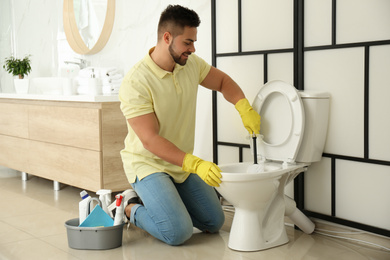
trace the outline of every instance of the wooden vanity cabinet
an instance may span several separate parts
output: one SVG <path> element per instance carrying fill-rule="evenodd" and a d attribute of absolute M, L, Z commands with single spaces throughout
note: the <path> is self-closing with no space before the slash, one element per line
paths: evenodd
<path fill-rule="evenodd" d="M 110 189 L 114 191 L 122 191 L 130 187 L 124 172 L 120 155 L 120 151 L 124 146 L 124 140 L 127 133 L 126 121 L 119 108 L 119 102 L 88 102 L 6 99 L 0 99 L 0 165 L 55 181 L 95 192 L 100 189 Z"/>

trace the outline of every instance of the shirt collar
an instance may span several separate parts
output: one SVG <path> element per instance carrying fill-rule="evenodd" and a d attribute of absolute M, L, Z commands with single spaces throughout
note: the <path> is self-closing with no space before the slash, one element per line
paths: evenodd
<path fill-rule="evenodd" d="M 150 55 L 153 51 L 154 51 L 155 47 L 152 47 L 149 51 L 145 58 L 146 60 L 147 65 L 150 67 L 153 72 L 154 73 L 160 78 L 166 77 L 164 75 L 171 74 L 173 73 L 165 70 L 164 70 L 157 65 L 153 60 Z M 178 64 L 176 64 L 174 69 L 174 73 L 176 73 L 184 67 Z"/>

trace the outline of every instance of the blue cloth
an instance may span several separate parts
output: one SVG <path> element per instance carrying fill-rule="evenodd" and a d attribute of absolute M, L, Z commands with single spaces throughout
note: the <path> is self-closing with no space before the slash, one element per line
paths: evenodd
<path fill-rule="evenodd" d="M 131 211 L 130 222 L 140 228 L 143 229 L 153 236 L 170 245 L 179 245 L 183 243 L 191 237 L 193 232 L 193 226 L 204 232 L 216 233 L 222 227 L 225 219 L 224 214 L 215 190 L 200 179 L 198 175 L 192 174 L 182 183 L 175 183 L 172 178 L 166 173 L 159 172 L 148 176 L 139 181 L 137 177 L 136 182 L 131 184 L 136 192 L 140 197 L 144 205 L 136 204 Z"/>
<path fill-rule="evenodd" d="M 86 219 L 78 226 L 80 227 L 108 227 L 113 226 L 114 221 L 110 217 L 99 205 L 96 205 L 92 212 L 88 215 Z"/>

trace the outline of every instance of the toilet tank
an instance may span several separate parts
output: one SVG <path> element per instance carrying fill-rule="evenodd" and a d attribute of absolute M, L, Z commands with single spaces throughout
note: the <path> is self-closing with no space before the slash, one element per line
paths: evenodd
<path fill-rule="evenodd" d="M 299 92 L 304 107 L 305 115 L 305 123 L 304 134 L 299 150 L 298 154 L 296 158 L 296 162 L 302 162 L 309 163 L 319 161 L 321 160 L 324 148 L 327 135 L 327 131 L 328 127 L 330 94 L 325 92 L 303 91 Z"/>

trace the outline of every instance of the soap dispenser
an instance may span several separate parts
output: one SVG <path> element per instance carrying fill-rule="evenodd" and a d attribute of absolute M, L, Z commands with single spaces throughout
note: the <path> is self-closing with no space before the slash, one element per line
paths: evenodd
<path fill-rule="evenodd" d="M 100 78 L 96 78 L 94 70 L 94 68 L 92 68 L 91 78 L 89 78 L 88 84 L 88 88 L 89 94 L 94 95 L 101 95 L 102 93 L 102 88 L 101 83 L 99 79 Z"/>

